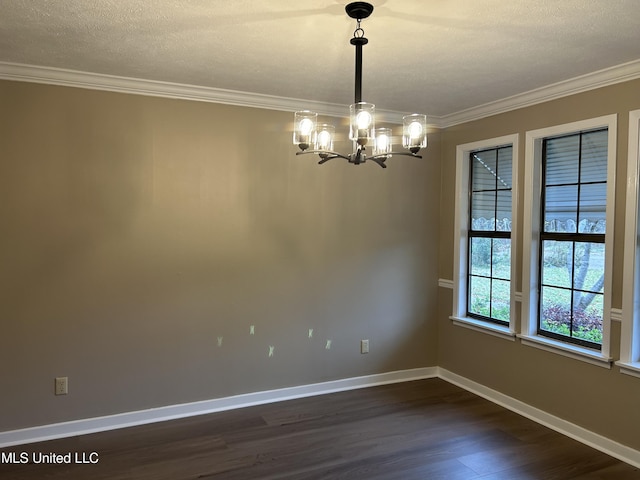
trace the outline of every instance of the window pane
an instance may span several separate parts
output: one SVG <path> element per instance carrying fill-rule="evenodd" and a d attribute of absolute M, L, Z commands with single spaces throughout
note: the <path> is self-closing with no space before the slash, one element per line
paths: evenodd
<path fill-rule="evenodd" d="M 606 213 L 606 193 L 607 187 L 606 183 L 598 183 L 594 184 L 581 185 L 580 196 L 580 216 L 579 228 L 581 233 L 594 233 L 600 229 L 604 229 Z"/>
<path fill-rule="evenodd" d="M 470 244 L 470 260 L 471 258 L 470 273 L 473 275 L 490 276 L 491 248 L 491 238 L 472 238 Z"/>
<path fill-rule="evenodd" d="M 579 157 L 580 135 L 573 135 L 567 137 L 555 138 L 546 140 L 546 156 L 545 185 L 556 185 L 578 183 L 579 163 Z"/>
<path fill-rule="evenodd" d="M 496 230 L 499 231 L 511 231 L 512 216 L 511 199 L 511 190 L 502 190 L 497 192 L 497 207 Z"/>
<path fill-rule="evenodd" d="M 602 344 L 603 301 L 603 294 L 590 294 L 577 292 L 573 295 L 581 297 L 579 302 L 574 299 L 574 314 L 572 331 L 573 337 Z M 583 304 L 588 304 L 584 309 Z"/>
<path fill-rule="evenodd" d="M 493 280 L 492 284 L 491 301 L 491 318 L 508 322 L 510 318 L 510 282 L 503 280 Z"/>
<path fill-rule="evenodd" d="M 574 265 L 574 284 L 573 288 L 577 290 L 583 290 L 591 292 L 602 292 L 604 283 L 604 269 L 605 253 L 604 244 L 600 243 L 582 242 L 575 242 Z"/>
<path fill-rule="evenodd" d="M 581 182 L 606 182 L 607 178 L 607 163 L 608 133 L 605 129 L 600 131 L 584 133 L 582 139 L 582 151 L 580 179 Z"/>
<path fill-rule="evenodd" d="M 483 151 L 472 153 L 472 187 L 473 191 L 488 190 L 495 190 L 497 178 L 496 174 L 497 170 L 496 157 L 496 153 L 495 148 L 491 150 Z"/>
<path fill-rule="evenodd" d="M 469 313 L 490 317 L 490 292 L 491 280 L 487 278 L 471 276 L 469 284 Z"/>
<path fill-rule="evenodd" d="M 497 189 L 512 189 L 512 147 L 505 147 L 498 149 L 498 159 L 497 174 L 498 178 Z"/>
<path fill-rule="evenodd" d="M 542 287 L 541 302 L 540 329 L 558 334 L 570 336 L 571 328 L 571 292 L 568 290 L 550 287 Z"/>
<path fill-rule="evenodd" d="M 576 233 L 576 228 L 578 193 L 578 185 L 569 186 L 547 187 L 545 191 L 545 198 L 544 219 L 545 223 L 544 228 L 544 232 L 561 232 Z"/>
<path fill-rule="evenodd" d="M 510 263 L 511 253 L 511 239 L 493 239 L 492 277 L 506 280 L 510 280 L 511 267 Z"/>
<path fill-rule="evenodd" d="M 495 231 L 495 222 L 496 194 L 495 190 L 490 192 L 476 192 L 472 194 L 472 202 L 471 229 L 479 231 Z"/>
<path fill-rule="evenodd" d="M 543 243 L 543 252 L 542 283 L 545 285 L 571 288 L 571 282 L 573 263 L 573 242 L 566 242 L 545 240 Z"/>

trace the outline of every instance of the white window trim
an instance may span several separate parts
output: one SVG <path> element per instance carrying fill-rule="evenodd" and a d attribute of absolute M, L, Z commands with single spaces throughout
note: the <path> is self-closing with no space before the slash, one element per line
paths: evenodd
<path fill-rule="evenodd" d="M 456 177 L 454 231 L 453 307 L 450 319 L 457 325 L 511 340 L 515 340 L 516 332 L 515 328 L 516 294 L 515 290 L 517 247 L 515 239 L 518 226 L 518 172 L 519 134 L 512 134 L 481 141 L 458 145 L 456 149 Z M 480 320 L 466 316 L 468 261 L 467 263 L 468 215 L 469 178 L 470 170 L 469 157 L 471 152 L 479 150 L 499 147 L 512 145 L 512 198 L 511 261 L 510 301 L 510 316 L 509 327 L 490 322 Z"/>
<path fill-rule="evenodd" d="M 629 112 L 629 126 L 626 195 L 624 259 L 622 303 L 622 321 L 621 332 L 620 361 L 616 362 L 621 372 L 640 377 L 640 257 L 638 237 L 638 220 L 640 165 L 640 109 Z"/>
<path fill-rule="evenodd" d="M 611 289 L 612 283 L 615 198 L 617 115 L 613 114 L 595 118 L 526 132 L 525 157 L 525 179 L 523 227 L 522 306 L 521 332 L 519 336 L 524 344 L 610 368 L 612 359 L 610 355 L 611 331 Z M 538 276 L 538 264 L 540 221 L 540 209 L 542 166 L 542 145 L 545 138 L 597 128 L 608 128 L 607 197 L 605 243 L 605 264 L 603 326 L 603 336 L 602 347 L 600 351 L 554 340 L 537 334 Z"/>

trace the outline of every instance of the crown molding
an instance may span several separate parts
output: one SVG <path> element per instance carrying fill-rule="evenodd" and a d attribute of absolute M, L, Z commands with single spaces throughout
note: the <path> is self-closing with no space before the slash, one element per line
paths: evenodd
<path fill-rule="evenodd" d="M 204 102 L 291 112 L 306 109 L 312 110 L 321 115 L 336 117 L 348 117 L 348 110 L 345 105 L 238 91 L 217 88 L 134 78 L 49 67 L 4 62 L 0 62 L 0 80 L 18 81 L 71 87 L 131 94 Z M 377 109 L 377 115 L 380 121 L 401 124 L 403 113 Z M 430 124 L 430 128 L 438 128 L 439 124 Z"/>
<path fill-rule="evenodd" d="M 320 114 L 335 116 L 342 116 L 344 107 L 342 105 L 317 102 L 216 88 L 119 76 L 40 66 L 4 62 L 0 62 L 0 79 L 7 80 L 55 85 L 132 94 L 216 103 L 266 109 L 289 111 L 300 110 L 303 105 L 317 109 Z"/>
<path fill-rule="evenodd" d="M 594 72 L 539 88 L 450 114 L 439 117 L 440 121 L 440 128 L 446 128 L 451 126 L 476 120 L 568 96 L 607 86 L 640 78 L 640 59 Z"/>
<path fill-rule="evenodd" d="M 238 106 L 293 112 L 299 110 L 310 109 L 322 115 L 345 118 L 347 114 L 345 105 L 245 92 L 232 90 L 86 72 L 57 68 L 4 62 L 0 62 L 0 80 L 5 80 L 46 84 L 167 98 L 216 103 Z M 634 61 L 594 72 L 578 77 L 443 116 L 429 116 L 429 130 L 440 129 L 506 112 L 602 87 L 640 78 L 640 59 Z M 380 121 L 397 124 L 402 123 L 403 113 L 377 109 Z"/>

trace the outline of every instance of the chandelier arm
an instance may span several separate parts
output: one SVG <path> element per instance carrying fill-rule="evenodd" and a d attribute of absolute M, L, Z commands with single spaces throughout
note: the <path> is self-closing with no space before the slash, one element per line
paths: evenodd
<path fill-rule="evenodd" d="M 351 159 L 349 157 L 335 152 L 323 150 L 304 150 L 306 151 L 302 151 L 296 152 L 296 155 L 311 154 L 325 154 L 332 157 L 328 159 L 337 158 L 342 158 L 346 160 L 347 160 Z"/>
<path fill-rule="evenodd" d="M 318 162 L 319 165 L 322 165 L 330 160 L 337 158 L 345 158 L 344 156 L 332 155 L 334 156 L 320 157 L 320 159 Z"/>
<path fill-rule="evenodd" d="M 371 160 L 372 161 L 378 165 L 383 168 L 387 168 L 387 165 L 383 162 L 386 160 L 386 156 L 378 155 L 380 156 L 367 157 L 367 160 Z"/>
<path fill-rule="evenodd" d="M 404 156 L 408 156 L 416 158 L 422 158 L 422 155 L 414 154 L 410 152 L 405 152 L 399 151 L 401 152 L 391 152 L 387 154 L 383 154 L 377 155 L 371 157 L 367 157 L 367 159 L 381 158 L 386 157 L 397 156 L 401 155 Z"/>

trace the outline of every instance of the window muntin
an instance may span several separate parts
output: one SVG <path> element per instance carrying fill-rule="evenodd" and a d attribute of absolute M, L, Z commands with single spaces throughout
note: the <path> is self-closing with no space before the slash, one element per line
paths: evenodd
<path fill-rule="evenodd" d="M 608 140 L 607 128 L 551 138 L 544 138 L 542 146 L 542 192 L 539 261 L 538 323 L 537 334 L 592 348 L 600 349 L 602 344 L 604 309 L 604 283 Z"/>
<path fill-rule="evenodd" d="M 467 316 L 508 326 L 511 316 L 511 240 L 512 218 L 512 162 L 513 150 L 512 145 L 469 152 L 469 205 L 467 259 Z"/>

